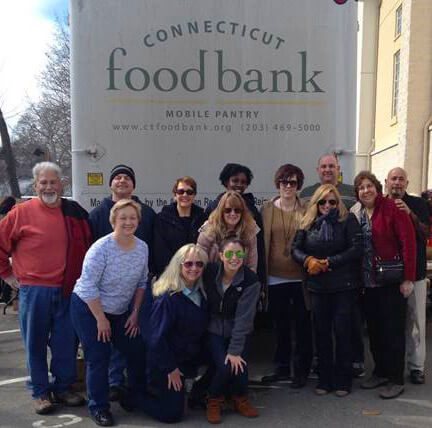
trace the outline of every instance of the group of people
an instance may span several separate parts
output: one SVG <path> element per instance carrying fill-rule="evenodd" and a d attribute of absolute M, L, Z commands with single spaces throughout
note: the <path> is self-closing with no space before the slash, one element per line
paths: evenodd
<path fill-rule="evenodd" d="M 175 423 L 184 417 L 186 383 L 204 369 L 204 373 L 192 388 L 191 396 L 206 397 L 206 419 L 211 423 L 220 423 L 225 401 L 230 401 L 237 412 L 249 418 L 259 415 L 247 396 L 248 376 L 248 342 L 258 307 L 269 312 L 276 330 L 274 372 L 262 378 L 263 384 L 292 379 L 291 388 L 304 388 L 315 360 L 318 380 L 314 393 L 321 396 L 333 392 L 341 398 L 351 393 L 353 377 L 364 375 L 363 323 L 366 319 L 374 368 L 370 377 L 360 384 L 363 389 L 382 387 L 380 397 L 393 398 L 403 393 L 406 362 L 412 383 L 424 383 L 426 305 L 426 244 L 430 214 L 425 200 L 406 193 L 409 178 L 402 168 L 393 168 L 386 177 L 386 195 L 374 174 L 364 170 L 355 177 L 354 186 L 338 183 L 340 168 L 336 155 L 327 153 L 318 159 L 317 172 L 321 182 L 302 190 L 305 175 L 297 165 L 283 164 L 273 175 L 277 194 L 258 211 L 253 194 L 245 192 L 254 177 L 248 167 L 231 163 L 224 167 L 219 178 L 225 189 L 205 211 L 194 203 L 198 185 L 189 175 L 176 180 L 172 190 L 175 201 L 157 214 L 133 195 L 136 184 L 135 172 L 126 164 L 113 167 L 109 181 L 111 195 L 89 214 L 75 202 L 62 197 L 61 170 L 51 162 L 38 163 L 33 170 L 36 198 L 19 204 L 0 222 L 0 278 L 19 289 L 19 316 L 36 413 L 50 413 L 58 402 L 75 407 L 85 402 L 70 386 L 76 381 L 76 351 L 80 341 L 86 363 L 86 383 L 90 416 L 100 426 L 114 425 L 109 402 L 116 399 L 128 412 L 139 408 L 156 420 Z M 48 379 L 47 344 L 51 349 L 52 384 Z"/>

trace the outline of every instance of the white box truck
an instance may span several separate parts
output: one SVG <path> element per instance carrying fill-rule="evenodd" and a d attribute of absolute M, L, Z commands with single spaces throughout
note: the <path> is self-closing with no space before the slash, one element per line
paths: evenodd
<path fill-rule="evenodd" d="M 304 170 L 307 185 L 316 182 L 316 161 L 323 152 L 338 151 L 345 181 L 351 181 L 353 176 L 355 148 L 357 6 L 353 0 L 170 0 L 70 0 L 72 41 L 71 60 L 73 182 L 73 197 L 89 210 L 108 194 L 109 172 L 114 165 L 124 163 L 135 169 L 137 180 L 136 194 L 156 210 L 170 202 L 173 180 L 187 174 L 197 179 L 199 193 L 197 201 L 203 208 L 222 190 L 217 176 L 227 161 L 249 165 L 255 176 L 250 189 L 256 196 L 258 205 L 275 193 L 272 175 L 282 163 L 294 163 Z"/>

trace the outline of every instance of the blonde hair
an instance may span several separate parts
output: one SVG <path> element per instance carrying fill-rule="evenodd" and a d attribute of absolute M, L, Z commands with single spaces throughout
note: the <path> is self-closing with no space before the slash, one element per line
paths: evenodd
<path fill-rule="evenodd" d="M 217 242 L 220 242 L 229 235 L 228 229 L 224 219 L 224 209 L 228 203 L 232 208 L 238 208 L 242 209 L 241 217 L 239 222 L 236 226 L 234 233 L 237 237 L 243 240 L 247 240 L 255 234 L 256 224 L 254 219 L 241 195 L 234 191 L 227 191 L 221 198 L 215 210 L 211 214 L 208 221 L 209 227 L 209 232 L 215 234 Z"/>
<path fill-rule="evenodd" d="M 130 206 L 134 208 L 136 212 L 138 219 L 138 223 L 140 222 L 141 218 L 141 206 L 136 202 L 131 199 L 121 199 L 114 204 L 110 211 L 109 221 L 112 227 L 114 228 L 115 223 L 118 213 L 118 211 L 127 207 Z"/>
<path fill-rule="evenodd" d="M 305 230 L 309 230 L 311 226 L 318 216 L 318 209 L 317 205 L 318 201 L 327 197 L 330 193 L 334 194 L 337 201 L 337 208 L 339 212 L 339 222 L 344 221 L 348 215 L 348 212 L 344 204 L 341 199 L 341 195 L 335 186 L 331 184 L 326 184 L 319 186 L 313 195 L 309 203 L 305 214 L 301 221 L 300 225 L 300 229 Z"/>
<path fill-rule="evenodd" d="M 208 261 L 208 257 L 206 252 L 195 244 L 188 244 L 181 247 L 173 256 L 165 270 L 157 281 L 153 284 L 153 296 L 156 297 L 168 292 L 172 294 L 180 292 L 187 286 L 181 274 L 182 264 L 191 253 L 197 254 L 202 262 L 206 265 Z M 200 278 L 198 282 L 202 282 Z"/>

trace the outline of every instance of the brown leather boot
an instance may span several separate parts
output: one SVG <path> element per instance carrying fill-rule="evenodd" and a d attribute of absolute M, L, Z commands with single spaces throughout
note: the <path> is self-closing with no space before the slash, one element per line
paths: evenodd
<path fill-rule="evenodd" d="M 234 405 L 235 410 L 243 416 L 247 417 L 252 418 L 259 416 L 258 412 L 252 405 L 249 400 L 248 396 L 244 395 L 245 396 L 233 396 L 232 398 Z"/>
<path fill-rule="evenodd" d="M 207 402 L 207 406 L 206 415 L 208 422 L 212 424 L 219 424 L 221 421 L 221 408 L 225 398 L 221 397 L 211 398 L 209 397 Z"/>

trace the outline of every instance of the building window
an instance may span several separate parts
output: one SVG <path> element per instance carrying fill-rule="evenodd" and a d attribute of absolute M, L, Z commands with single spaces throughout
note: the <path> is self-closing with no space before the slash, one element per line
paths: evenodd
<path fill-rule="evenodd" d="M 392 117 L 397 117 L 398 104 L 399 92 L 400 67 L 400 50 L 395 53 L 394 57 L 393 76 L 393 88 L 392 111 Z"/>
<path fill-rule="evenodd" d="M 402 31 L 402 5 L 401 5 L 397 8 L 395 18 L 396 16 L 395 23 L 395 38 L 399 36 L 401 36 L 400 35 Z"/>

